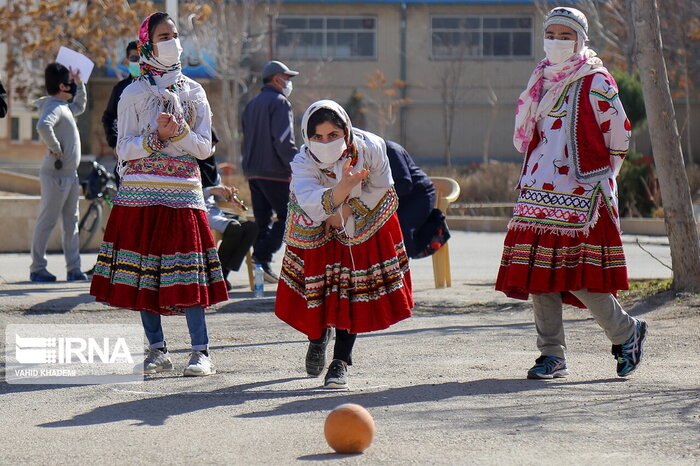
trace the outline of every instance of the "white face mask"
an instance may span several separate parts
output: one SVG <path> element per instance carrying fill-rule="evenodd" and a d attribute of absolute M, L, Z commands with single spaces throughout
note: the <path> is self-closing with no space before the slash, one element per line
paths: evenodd
<path fill-rule="evenodd" d="M 169 40 L 160 42 L 153 44 L 157 47 L 158 53 L 156 60 L 165 66 L 172 66 L 179 62 L 181 54 L 183 50 L 180 44 L 179 38 L 174 38 Z"/>
<path fill-rule="evenodd" d="M 558 64 L 563 62 L 574 55 L 574 49 L 577 41 L 567 40 L 544 39 L 544 49 L 546 56 L 550 63 L 554 64 Z"/>
<path fill-rule="evenodd" d="M 285 86 L 282 90 L 282 93 L 286 96 L 284 97 L 289 97 L 292 92 L 293 88 L 293 85 L 291 79 L 287 79 L 286 82 Z"/>
<path fill-rule="evenodd" d="M 327 143 L 323 143 L 315 141 L 309 141 L 309 147 L 313 155 L 322 163 L 327 164 L 331 164 L 337 161 L 341 156 L 347 147 L 344 138 L 342 137 Z"/>

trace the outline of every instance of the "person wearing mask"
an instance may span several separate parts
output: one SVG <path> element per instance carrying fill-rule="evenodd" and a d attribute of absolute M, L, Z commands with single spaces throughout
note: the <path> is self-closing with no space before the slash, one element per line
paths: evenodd
<path fill-rule="evenodd" d="M 616 291 L 628 288 L 627 271 L 621 237 L 616 178 L 628 149 L 631 127 L 619 97 L 616 83 L 594 51 L 587 47 L 588 20 L 578 9 L 560 7 L 551 10 L 544 21 L 544 49 L 546 56 L 535 68 L 517 103 L 513 143 L 525 156 L 518 186 L 519 194 L 507 232 L 496 287 L 510 297 L 520 299 L 532 297 L 539 355 L 526 377 L 536 379 L 568 376 L 562 309 L 562 302 L 588 309 L 611 342 L 618 377 L 626 377 L 636 369 L 641 361 L 647 323 L 628 315 L 615 298 Z"/>
<path fill-rule="evenodd" d="M 118 103 L 123 90 L 136 79 L 140 76 L 140 72 L 138 45 L 138 41 L 130 41 L 126 48 L 126 59 L 129 75 L 117 83 L 114 87 L 110 96 L 107 106 L 102 115 L 102 123 L 108 145 L 112 149 L 116 148 L 118 134 L 117 131 L 117 125 Z"/>
<path fill-rule="evenodd" d="M 184 376 L 205 376 L 217 373 L 209 353 L 209 341 L 204 308 L 229 299 L 214 241 L 208 222 L 197 160 L 210 157 L 212 148 L 211 110 L 203 86 L 183 75 L 180 59 L 182 51 L 175 24 L 166 13 L 156 12 L 144 20 L 138 32 L 141 76 L 123 91 L 118 106 L 118 136 L 116 150 L 121 166 L 122 183 L 116 196 L 98 255 L 90 292 L 99 301 L 114 306 L 138 311 L 150 346 L 142 368 L 147 375 L 173 369 L 161 322 L 162 315 L 184 315 L 190 335 L 191 351 Z"/>
<path fill-rule="evenodd" d="M 62 245 L 66 263 L 67 281 L 86 280 L 87 276 L 81 270 L 81 260 L 79 250 L 79 233 L 78 229 L 80 185 L 77 170 L 81 157 L 81 143 L 75 117 L 83 113 L 87 102 L 85 84 L 80 80 L 80 70 L 74 72 L 59 63 L 50 63 L 45 69 L 45 86 L 49 95 L 35 101 L 40 113 L 36 128 L 39 135 L 48 148 L 48 154 L 44 157 L 40 170 L 41 196 L 40 210 L 33 233 L 31 251 L 30 280 L 34 282 L 53 282 L 57 277 L 48 272 L 46 252 L 50 235 L 60 216 L 62 223 Z"/>
<path fill-rule="evenodd" d="M 278 278 L 271 268 L 270 264 L 274 253 L 280 249 L 282 245 L 289 195 L 289 185 L 291 173 L 290 163 L 298 151 L 294 140 L 293 113 L 288 98 L 292 91 L 292 78 L 300 73 L 291 70 L 284 64 L 278 61 L 271 61 L 264 65 L 262 72 L 263 87 L 260 93 L 246 105 L 242 118 L 243 142 L 243 154 L 242 167 L 249 184 L 254 217 L 259 231 L 254 247 L 253 260 L 262 266 L 266 282 L 276 283 Z M 276 221 L 272 221 L 273 211 L 277 217 Z"/>
<path fill-rule="evenodd" d="M 383 139 L 369 132 L 353 127 L 345 110 L 333 100 L 322 100 L 314 103 L 304 112 L 301 131 L 304 144 L 292 163 L 291 194 L 285 234 L 286 247 L 275 305 L 275 313 L 279 318 L 307 336 L 309 340 L 306 356 L 306 371 L 311 376 L 319 376 L 325 367 L 327 346 L 331 337 L 331 328 L 337 329 L 333 357 L 324 379 L 324 389 L 342 389 L 348 387 L 348 368 L 352 363 L 352 353 L 357 334 L 384 329 L 410 316 L 414 304 L 409 266 L 396 210 L 398 205 Z"/>

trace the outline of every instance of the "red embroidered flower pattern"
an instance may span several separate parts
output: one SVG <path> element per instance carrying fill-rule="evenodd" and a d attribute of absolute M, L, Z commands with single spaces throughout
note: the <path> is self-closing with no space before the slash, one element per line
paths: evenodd
<path fill-rule="evenodd" d="M 558 173 L 563 175 L 567 175 L 569 172 L 569 167 L 567 166 L 562 166 L 558 167 Z"/>
<path fill-rule="evenodd" d="M 563 123 L 562 124 L 562 119 L 556 119 L 552 125 L 551 129 L 553 130 L 557 130 L 561 128 Z"/>
<path fill-rule="evenodd" d="M 605 112 L 609 110 L 611 106 L 609 102 L 608 101 L 600 100 L 597 103 L 598 107 L 600 111 Z"/>
<path fill-rule="evenodd" d="M 542 189 L 551 191 L 554 190 L 554 185 L 551 183 L 544 183 L 542 187 Z"/>
<path fill-rule="evenodd" d="M 573 194 L 579 195 L 583 195 L 585 192 L 586 191 L 584 187 L 579 186 L 573 190 Z"/>
<path fill-rule="evenodd" d="M 624 126 L 625 130 L 630 131 L 631 131 L 632 127 L 630 122 L 627 118 L 624 123 Z"/>
<path fill-rule="evenodd" d="M 610 131 L 610 127 L 611 125 L 610 120 L 606 120 L 608 121 L 604 121 L 600 126 L 600 128 L 603 133 L 607 133 Z"/>

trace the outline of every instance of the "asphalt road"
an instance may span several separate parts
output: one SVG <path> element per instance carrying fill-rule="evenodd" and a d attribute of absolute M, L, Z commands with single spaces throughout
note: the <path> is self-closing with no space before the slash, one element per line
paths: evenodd
<path fill-rule="evenodd" d="M 182 317 L 165 318 L 164 325 L 176 370 L 147 378 L 143 383 L 81 386 L 0 384 L 0 408 L 6 426 L 0 441 L 2 464 L 108 463 L 113 464 L 287 464 L 301 462 L 343 464 L 562 464 L 700 464 L 700 301 L 697 297 L 665 295 L 644 302 L 629 310 L 649 322 L 645 361 L 632 378 L 618 379 L 608 341 L 587 312 L 570 308 L 565 309 L 570 377 L 549 381 L 526 380 L 525 373 L 537 356 L 530 304 L 506 298 L 492 290 L 503 234 L 456 232 L 451 242 L 453 287 L 433 290 L 430 260 L 412 262 L 417 305 L 414 316 L 386 330 L 358 337 L 348 391 L 322 391 L 320 378 L 308 378 L 304 372 L 305 338 L 273 316 L 274 288 L 266 289 L 266 298 L 254 299 L 244 285 L 244 271 L 234 276 L 235 288 L 231 301 L 211 309 L 208 314 L 212 355 L 219 373 L 206 378 L 185 378 L 180 375 L 187 360 L 187 330 Z M 0 260 L 0 324 L 139 323 L 135 312 L 107 308 L 91 301 L 87 283 L 28 284 L 28 258 L 23 255 L 1 255 Z M 375 419 L 377 434 L 371 447 L 362 455 L 334 455 L 323 439 L 323 422 L 330 409 L 346 401 L 364 405 Z M 625 244 L 632 278 L 665 278 L 671 274 L 632 242 Z M 663 260 L 668 260 L 668 245 L 660 238 L 646 238 L 645 247 Z M 62 256 L 51 255 L 49 269 L 63 278 Z M 85 267 L 95 255 L 85 255 Z"/>

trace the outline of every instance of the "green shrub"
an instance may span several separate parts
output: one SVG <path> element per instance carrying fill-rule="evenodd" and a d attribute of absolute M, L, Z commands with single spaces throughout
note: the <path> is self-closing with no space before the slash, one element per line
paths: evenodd
<path fill-rule="evenodd" d="M 640 217 L 652 217 L 661 205 L 652 158 L 635 152 L 630 152 L 622 166 L 617 178 L 618 186 L 618 197 L 621 216 Z"/>

